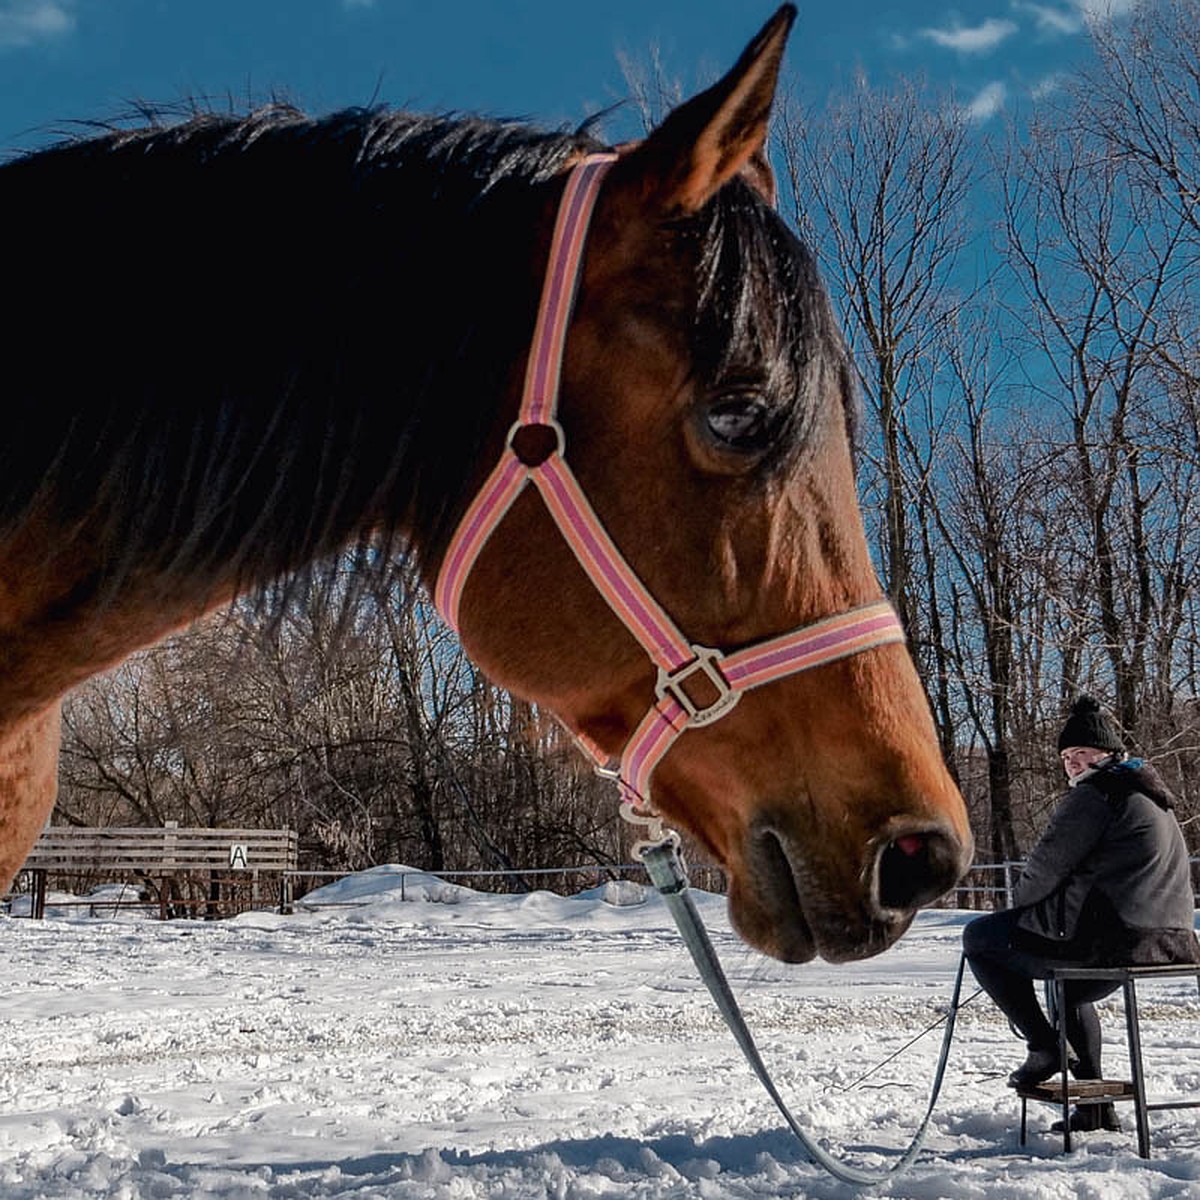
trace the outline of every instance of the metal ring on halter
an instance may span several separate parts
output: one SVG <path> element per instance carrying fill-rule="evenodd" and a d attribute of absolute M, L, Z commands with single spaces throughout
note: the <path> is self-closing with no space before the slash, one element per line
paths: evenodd
<path fill-rule="evenodd" d="M 683 841 L 674 829 L 667 829 L 659 839 L 653 840 L 648 839 L 635 841 L 631 848 L 631 853 L 637 862 L 644 862 L 647 854 L 652 851 L 659 850 L 669 850 L 678 861 Z M 686 885 L 686 873 L 681 879 Z"/>
<path fill-rule="evenodd" d="M 565 456 L 565 433 L 560 423 L 554 418 L 530 422 L 519 419 L 510 427 L 505 439 L 505 447 L 521 462 L 530 467 L 534 467 L 556 455 L 561 458 Z M 535 462 L 531 462 L 522 455 L 515 444 L 515 437 L 526 431 L 534 431 L 544 429 L 553 432 L 556 440 L 556 445 Z"/>

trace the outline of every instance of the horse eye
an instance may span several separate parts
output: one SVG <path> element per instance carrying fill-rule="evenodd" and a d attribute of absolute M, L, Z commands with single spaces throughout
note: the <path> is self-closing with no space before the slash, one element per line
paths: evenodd
<path fill-rule="evenodd" d="M 708 411 L 706 417 L 708 427 L 713 436 L 726 446 L 736 450 L 751 451 L 764 449 L 774 438 L 778 424 L 772 409 L 759 397 L 751 395 L 730 398 L 714 404 Z"/>

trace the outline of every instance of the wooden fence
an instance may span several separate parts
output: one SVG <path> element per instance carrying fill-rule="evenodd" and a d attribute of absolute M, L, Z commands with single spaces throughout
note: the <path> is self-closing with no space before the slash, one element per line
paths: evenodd
<path fill-rule="evenodd" d="M 157 906 L 162 917 L 178 915 L 220 915 L 262 905 L 264 887 L 271 884 L 273 897 L 281 892 L 284 875 L 298 866 L 298 835 L 292 830 L 182 828 L 170 823 L 161 828 L 129 827 L 102 828 L 58 826 L 45 829 L 21 869 L 32 875 L 32 917 L 44 917 L 49 878 L 93 885 L 99 882 L 133 882 L 139 898 L 102 903 Z M 79 900 L 60 904 L 96 907 L 97 901 Z"/>

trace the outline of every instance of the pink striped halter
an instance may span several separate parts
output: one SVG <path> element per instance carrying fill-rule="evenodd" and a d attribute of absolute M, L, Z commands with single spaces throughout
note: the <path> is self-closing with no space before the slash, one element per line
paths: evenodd
<path fill-rule="evenodd" d="M 889 643 L 903 642 L 904 632 L 891 606 L 883 600 L 850 610 L 783 635 L 728 653 L 689 642 L 631 569 L 607 533 L 566 462 L 564 432 L 556 417 L 562 357 L 589 221 L 601 181 L 616 156 L 606 154 L 587 157 L 570 172 L 558 213 L 518 418 L 509 431 L 503 455 L 459 523 L 442 564 L 435 590 L 435 604 L 446 621 L 457 630 L 460 602 L 468 576 L 482 548 L 527 485 L 534 485 L 582 568 L 657 668 L 656 700 L 625 745 L 615 769 L 607 768 L 608 757 L 589 739 L 574 730 L 576 739 L 603 772 L 616 778 L 621 794 L 623 815 L 642 824 L 658 825 L 650 803 L 650 775 L 684 730 L 712 723 L 733 709 L 743 691 Z M 705 699 L 694 699 L 698 686 Z"/>

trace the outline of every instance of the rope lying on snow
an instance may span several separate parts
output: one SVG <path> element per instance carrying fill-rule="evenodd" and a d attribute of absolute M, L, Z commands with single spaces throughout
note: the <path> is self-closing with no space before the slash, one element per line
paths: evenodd
<path fill-rule="evenodd" d="M 837 1088 L 838 1092 L 846 1092 L 856 1087 L 884 1067 L 907 1051 L 918 1041 L 948 1020 L 951 1013 L 947 1013 L 928 1025 L 897 1050 L 876 1064 L 863 1074 L 854 1080 Z M 951 1011 L 956 1013 L 967 1006 L 984 991 L 981 987 L 966 999 L 957 1003 Z M 1001 1073 L 984 1077 L 993 1078 L 1001 1078 Z"/>
<path fill-rule="evenodd" d="M 841 1181 L 859 1185 L 876 1185 L 906 1169 L 916 1158 L 922 1147 L 943 1081 L 960 1001 L 965 958 L 960 959 L 950 1007 L 944 1019 L 946 1027 L 927 1110 L 907 1150 L 886 1170 L 870 1171 L 850 1166 L 829 1154 L 811 1138 L 791 1113 L 770 1076 L 729 985 L 711 941 L 688 890 L 686 873 L 679 857 L 676 838 L 672 836 L 660 843 L 642 848 L 641 858 L 655 887 L 664 898 L 705 985 L 748 1062 L 797 1139 L 812 1161 Z"/>

